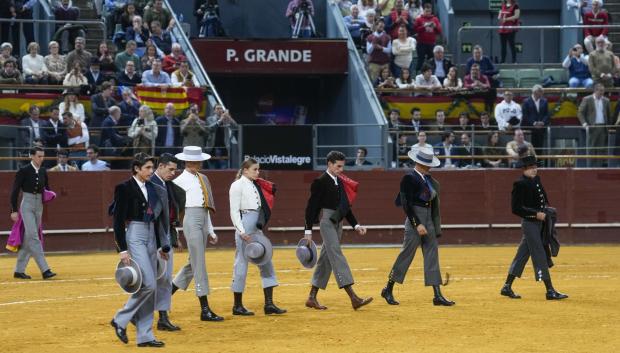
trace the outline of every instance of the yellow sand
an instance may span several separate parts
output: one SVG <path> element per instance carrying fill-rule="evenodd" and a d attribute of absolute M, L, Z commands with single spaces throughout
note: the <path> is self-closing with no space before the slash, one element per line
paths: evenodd
<path fill-rule="evenodd" d="M 172 321 L 182 327 L 182 331 L 174 333 L 155 331 L 156 337 L 166 343 L 164 351 L 175 352 L 491 352 L 620 352 L 620 306 L 619 302 L 620 246 L 567 247 L 562 248 L 552 273 L 556 289 L 570 295 L 569 299 L 559 302 L 545 301 L 543 284 L 534 282 L 529 263 L 523 279 L 515 281 L 514 289 L 524 297 L 520 300 L 511 300 L 498 294 L 516 247 L 444 247 L 440 249 L 442 272 L 450 272 L 451 282 L 443 290 L 447 297 L 458 303 L 452 308 L 432 306 L 432 290 L 423 286 L 420 250 L 404 286 L 396 286 L 395 295 L 401 306 L 388 306 L 379 294 L 398 249 L 344 249 L 357 282 L 355 289 L 362 296 L 373 296 L 376 301 L 356 312 L 352 310 L 346 294 L 332 282 L 318 297 L 329 309 L 323 312 L 304 308 L 311 272 L 301 269 L 295 258 L 293 249 L 275 250 L 274 260 L 281 286 L 274 291 L 277 304 L 290 312 L 282 316 L 266 316 L 262 314 L 263 296 L 257 269 L 251 267 L 244 301 L 247 307 L 258 314 L 253 317 L 235 317 L 231 315 L 232 295 L 229 289 L 233 256 L 233 250 L 208 250 L 207 257 L 212 293 L 209 298 L 212 309 L 227 319 L 219 324 L 198 321 L 198 302 L 193 292 L 178 292 L 173 298 Z M 30 281 L 19 281 L 12 278 L 15 257 L 0 256 L 0 339 L 2 352 L 111 352 L 135 350 L 135 330 L 129 326 L 130 345 L 122 345 L 115 336 L 108 322 L 126 299 L 111 277 L 118 255 L 111 253 L 92 253 L 77 255 L 52 255 L 47 258 L 59 277 L 51 281 L 42 281 L 33 262 L 27 272 L 35 277 Z M 176 255 L 175 270 L 187 259 L 187 251 Z"/>

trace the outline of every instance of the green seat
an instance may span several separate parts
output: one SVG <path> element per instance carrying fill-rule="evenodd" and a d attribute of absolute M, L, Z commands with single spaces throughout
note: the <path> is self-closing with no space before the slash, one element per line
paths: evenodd
<path fill-rule="evenodd" d="M 530 88 L 537 84 L 541 84 L 542 80 L 541 71 L 538 69 L 521 69 L 517 71 L 517 75 L 520 88 Z"/>
<path fill-rule="evenodd" d="M 504 88 L 514 88 L 518 87 L 518 80 L 516 72 L 516 70 L 512 69 L 500 69 L 499 72 L 499 78 L 502 83 Z"/>
<path fill-rule="evenodd" d="M 548 68 L 543 70 L 543 78 L 549 77 L 549 76 L 553 77 L 555 84 L 559 84 L 566 85 L 568 81 L 567 74 L 567 70 L 562 68 Z"/>

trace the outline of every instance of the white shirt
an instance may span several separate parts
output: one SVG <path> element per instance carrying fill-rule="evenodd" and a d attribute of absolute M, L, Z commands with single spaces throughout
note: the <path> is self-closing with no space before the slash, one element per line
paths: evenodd
<path fill-rule="evenodd" d="M 446 75 L 446 73 L 443 66 L 443 60 L 436 60 L 434 59 L 436 67 L 434 74 L 438 77 L 445 77 Z"/>
<path fill-rule="evenodd" d="M 83 104 L 78 102 L 74 104 L 70 104 L 68 111 L 72 113 L 72 116 L 81 122 L 85 122 L 85 112 Z M 65 107 L 65 102 L 60 102 L 59 107 L 60 114 L 64 113 L 66 108 Z M 59 118 L 61 122 L 64 122 L 62 115 Z"/>
<path fill-rule="evenodd" d="M 38 174 L 39 172 L 40 167 L 36 167 L 34 163 L 32 161 L 31 163 L 32 167 L 35 169 L 35 173 Z"/>
<path fill-rule="evenodd" d="M 541 111 L 540 110 L 540 99 L 537 99 L 533 96 L 531 96 L 531 98 L 535 105 L 537 112 Z"/>
<path fill-rule="evenodd" d="M 326 170 L 327 175 L 329 175 L 333 180 L 335 185 L 338 185 L 337 177 L 333 175 L 328 171 L 330 170 Z"/>
<path fill-rule="evenodd" d="M 241 211 L 246 210 L 258 210 L 261 206 L 260 195 L 252 180 L 242 175 L 239 179 L 232 183 L 229 191 L 230 213 L 233 224 L 240 234 L 245 234 L 245 230 L 242 222 Z"/>
<path fill-rule="evenodd" d="M 495 109 L 495 118 L 497 122 L 499 130 L 505 130 L 508 126 L 508 122 L 512 116 L 516 116 L 521 122 L 522 116 L 522 111 L 520 105 L 512 101 L 508 103 L 504 100 L 496 106 Z"/>
<path fill-rule="evenodd" d="M 596 116 L 595 117 L 595 124 L 605 124 L 605 119 L 603 109 L 603 101 L 602 97 L 600 98 L 596 98 L 596 96 L 593 96 L 595 105 Z"/>
<path fill-rule="evenodd" d="M 195 175 L 184 169 L 183 173 L 172 181 L 186 192 L 186 201 L 185 206 L 186 208 L 195 207 L 204 208 L 204 197 L 198 174 Z M 206 226 L 208 235 L 215 235 L 210 215 L 207 208 L 207 219 Z"/>
<path fill-rule="evenodd" d="M 90 161 L 85 162 L 82 166 L 82 171 L 105 171 L 110 170 L 105 162 L 100 160 L 96 160 L 95 164 Z"/>
<path fill-rule="evenodd" d="M 416 87 L 421 87 L 435 89 L 442 88 L 441 84 L 435 75 L 431 75 L 430 79 L 426 80 L 422 74 L 420 74 L 416 76 L 414 83 Z M 433 94 L 429 92 L 417 92 L 416 91 L 415 96 L 429 96 Z"/>
<path fill-rule="evenodd" d="M 416 49 L 416 41 L 413 37 L 408 37 L 403 44 L 398 37 L 392 41 L 392 53 L 394 56 L 394 64 L 401 68 L 406 68 L 408 69 L 413 59 L 413 53 Z"/>
<path fill-rule="evenodd" d="M 39 121 L 36 121 L 32 119 L 31 118 L 32 124 L 34 135 L 35 138 L 40 138 L 40 125 Z"/>
<path fill-rule="evenodd" d="M 444 167 L 447 167 L 452 166 L 452 162 L 451 158 L 447 158 L 451 156 L 451 149 L 453 145 L 449 144 L 450 145 L 445 145 L 444 143 L 443 147 L 444 145 L 445 160 Z"/>
<path fill-rule="evenodd" d="M 144 196 L 148 203 L 148 193 L 147 191 L 145 182 L 140 181 L 139 179 L 134 176 L 133 177 L 133 178 L 137 183 L 140 189 Z"/>
<path fill-rule="evenodd" d="M 29 54 L 22 57 L 22 66 L 24 75 L 28 75 L 39 74 L 48 72 L 43 56 L 37 54 L 34 58 Z"/>

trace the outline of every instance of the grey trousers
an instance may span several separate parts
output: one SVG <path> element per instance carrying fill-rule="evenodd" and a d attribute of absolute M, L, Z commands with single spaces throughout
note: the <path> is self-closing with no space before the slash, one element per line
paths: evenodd
<path fill-rule="evenodd" d="M 509 269 L 509 274 L 513 275 L 520 278 L 527 263 L 530 256 L 531 256 L 534 269 L 535 279 L 537 281 L 549 280 L 550 276 L 546 254 L 542 242 L 541 236 L 542 222 L 538 221 L 522 220 L 523 237 L 520 243 L 513 261 Z"/>
<path fill-rule="evenodd" d="M 421 237 L 412 225 L 408 218 L 406 219 L 403 246 L 392 268 L 389 278 L 393 281 L 402 284 L 409 268 L 414 258 L 417 249 L 421 244 L 424 260 L 424 268 L 425 286 L 433 286 L 440 285 L 442 282 L 438 257 L 438 243 L 431 214 L 431 209 L 429 208 L 415 206 L 414 211 L 427 230 L 427 235 Z"/>
<path fill-rule="evenodd" d="M 154 223 L 134 222 L 130 222 L 126 234 L 128 250 L 131 257 L 140 267 L 142 274 L 142 286 L 139 291 L 131 296 L 123 308 L 116 313 L 114 320 L 120 327 L 126 328 L 131 319 L 135 318 L 137 337 L 137 343 L 141 343 L 151 341 L 155 339 L 152 329 L 152 325 L 154 316 L 156 283 L 157 250 Z"/>
<path fill-rule="evenodd" d="M 208 209 L 196 207 L 185 208 L 185 214 L 183 222 L 183 231 L 186 239 L 189 256 L 187 264 L 182 267 L 176 275 L 173 281 L 174 285 L 186 291 L 193 278 L 195 281 L 195 292 L 198 297 L 208 295 L 210 291 L 209 287 L 206 264 L 205 251 L 208 239 L 207 225 Z"/>
<path fill-rule="evenodd" d="M 33 257 L 39 268 L 42 273 L 50 269 L 45 259 L 41 241 L 40 241 L 38 233 L 43 211 L 42 194 L 23 193 L 20 210 L 24 224 L 25 231 L 22 243 L 17 254 L 17 260 L 14 272 L 25 273 L 27 265 L 31 257 Z"/>
<path fill-rule="evenodd" d="M 242 248 L 245 244 L 245 242 L 237 231 L 235 234 L 235 240 L 236 248 L 231 289 L 234 292 L 240 293 L 244 292 L 246 282 L 248 266 L 248 262 L 243 253 Z M 272 261 L 271 261 L 259 267 L 263 288 L 273 287 L 278 285 L 278 283 Z M 262 230 L 256 228 L 256 223 L 258 219 L 259 213 L 258 211 L 249 211 L 251 212 L 242 213 L 242 222 L 247 234 L 262 233 Z"/>
<path fill-rule="evenodd" d="M 594 149 L 589 150 L 591 155 L 603 155 L 607 154 L 608 140 L 608 131 L 606 127 L 596 126 L 590 126 L 589 131 L 589 140 L 588 146 Z M 602 159 L 593 159 L 590 163 L 590 167 L 602 167 L 604 160 Z"/>
<path fill-rule="evenodd" d="M 354 284 L 352 273 L 345 257 L 342 251 L 340 242 L 342 237 L 342 221 L 336 225 L 328 218 L 336 211 L 328 209 L 322 209 L 322 216 L 320 222 L 320 229 L 323 240 L 319 258 L 312 279 L 312 285 L 325 290 L 328 283 L 331 273 L 334 273 L 339 288 Z"/>
<path fill-rule="evenodd" d="M 168 253 L 168 258 L 167 263 L 166 270 L 164 274 L 161 278 L 157 280 L 157 286 L 155 298 L 155 311 L 170 311 L 171 305 L 172 287 L 173 265 L 173 251 L 172 247 Z"/>

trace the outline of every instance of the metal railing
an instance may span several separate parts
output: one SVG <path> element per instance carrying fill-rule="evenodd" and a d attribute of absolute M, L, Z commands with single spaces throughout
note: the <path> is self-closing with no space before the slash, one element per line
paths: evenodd
<path fill-rule="evenodd" d="M 341 143 L 346 140 L 344 136 L 357 134 L 364 135 L 364 130 L 379 130 L 381 134 L 387 136 L 387 125 L 371 124 L 315 124 L 313 127 L 313 169 L 320 169 L 326 167 L 326 155 L 332 150 L 338 150 L 344 153 L 347 157 L 347 162 L 351 162 L 355 160 L 357 149 L 362 147 L 367 149 L 367 153 L 366 160 L 370 162 L 370 165 L 357 167 L 359 169 L 385 168 L 388 164 L 387 158 L 388 154 L 387 147 L 388 142 L 387 139 L 383 139 L 380 144 L 370 144 L 359 142 L 351 144 Z"/>

